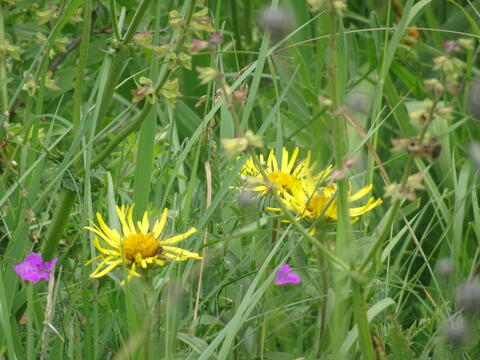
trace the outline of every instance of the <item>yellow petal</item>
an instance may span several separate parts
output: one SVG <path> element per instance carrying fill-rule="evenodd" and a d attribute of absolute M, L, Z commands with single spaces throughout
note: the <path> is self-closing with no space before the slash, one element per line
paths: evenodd
<path fill-rule="evenodd" d="M 174 236 L 169 238 L 164 241 L 160 241 L 161 246 L 166 245 L 173 244 L 183 240 L 187 238 L 196 232 L 198 231 L 193 227 L 185 233 L 183 234 Z"/>
<path fill-rule="evenodd" d="M 359 199 L 363 197 L 369 193 L 372 189 L 373 185 L 371 184 L 362 188 L 354 194 L 349 197 L 349 201 L 354 201 Z"/>
<path fill-rule="evenodd" d="M 136 263 L 132 263 L 131 269 L 128 271 L 130 275 L 132 275 L 137 277 L 141 277 L 141 275 L 140 274 L 136 272 Z"/>
<path fill-rule="evenodd" d="M 160 220 L 155 223 L 152 233 L 152 235 L 154 238 L 158 238 L 161 234 L 163 232 L 164 228 L 167 218 L 168 209 L 166 207 L 163 212 Z"/>
<path fill-rule="evenodd" d="M 84 228 L 93 232 L 99 236 L 109 245 L 113 248 L 117 248 L 117 250 L 120 246 L 120 244 L 112 240 L 98 228 L 97 227 L 91 228 L 93 227 L 86 227 Z"/>
<path fill-rule="evenodd" d="M 282 161 L 282 171 L 286 172 L 286 173 L 290 174 L 296 161 L 299 152 L 299 148 L 297 147 L 296 147 L 289 161 L 284 170 L 283 169 L 283 158 Z"/>
<path fill-rule="evenodd" d="M 91 276 L 89 277 L 97 278 L 101 277 L 105 275 L 109 272 L 111 271 L 121 263 L 122 263 L 122 260 L 120 259 L 111 263 L 101 271 L 97 273 L 89 275 Z"/>
<path fill-rule="evenodd" d="M 148 212 L 146 211 L 145 210 L 141 224 L 139 224 L 139 227 L 142 233 L 146 233 L 145 234 L 149 232 L 149 227 Z"/>
<path fill-rule="evenodd" d="M 271 172 L 278 171 L 278 166 L 277 162 L 273 149 L 272 149 L 269 154 L 268 158 L 267 159 L 267 167 L 266 171 L 267 173 Z"/>
<path fill-rule="evenodd" d="M 128 209 L 125 209 L 123 205 L 122 206 L 121 208 L 117 206 L 116 208 L 118 216 L 122 226 L 123 235 L 126 237 L 130 236 L 133 232 L 132 231 L 125 220 L 126 215 L 124 211 L 128 211 Z"/>
<path fill-rule="evenodd" d="M 203 259 L 197 254 L 199 253 L 195 253 L 179 248 L 167 246 L 163 247 L 163 249 L 168 252 L 177 256 L 176 260 L 184 260 L 188 258 L 201 259 Z M 169 255 L 171 254 L 167 254 L 165 255 Z"/>
<path fill-rule="evenodd" d="M 375 202 L 373 197 L 368 200 L 367 204 L 361 207 L 353 208 L 350 209 L 350 216 L 355 217 L 365 213 L 371 210 L 382 203 L 383 201 L 379 198 Z"/>
<path fill-rule="evenodd" d="M 128 213 L 128 223 L 130 228 L 132 232 L 132 233 L 136 234 L 137 232 L 137 230 L 134 224 L 133 219 L 133 212 L 135 204 L 134 206 L 134 204 L 129 208 Z"/>
<path fill-rule="evenodd" d="M 102 255 L 100 255 L 93 258 L 88 260 L 85 264 L 85 266 L 90 264 L 96 260 L 102 258 Z"/>
<path fill-rule="evenodd" d="M 103 248 L 100 244 L 97 237 L 95 236 L 93 241 L 94 245 L 98 250 L 104 254 L 109 255 L 115 256 L 120 255 L 119 251 L 112 250 Z"/>
<path fill-rule="evenodd" d="M 113 242 L 118 243 L 120 242 L 120 236 L 116 230 L 112 229 L 109 228 L 104 221 L 103 218 L 100 213 L 97 213 L 96 215 L 101 229 Z"/>

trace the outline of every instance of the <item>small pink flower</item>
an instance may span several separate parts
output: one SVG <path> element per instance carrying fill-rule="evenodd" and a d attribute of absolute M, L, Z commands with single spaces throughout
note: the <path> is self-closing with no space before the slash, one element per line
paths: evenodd
<path fill-rule="evenodd" d="M 192 40 L 192 46 L 191 51 L 195 52 L 200 51 L 201 51 L 207 48 L 209 44 L 208 42 L 197 39 L 193 39 L 195 40 Z"/>
<path fill-rule="evenodd" d="M 301 275 L 297 274 L 291 272 L 291 267 L 287 264 L 283 264 L 280 268 L 278 272 L 275 276 L 275 284 L 278 285 L 295 284 L 299 284 L 301 281 Z"/>
<path fill-rule="evenodd" d="M 444 52 L 447 56 L 448 55 L 457 49 L 456 43 L 457 42 L 449 40 L 451 41 L 445 41 L 443 42 Z"/>
<path fill-rule="evenodd" d="M 220 44 L 223 40 L 223 36 L 221 32 L 217 30 L 210 38 L 210 43 L 211 45 L 215 45 Z"/>
<path fill-rule="evenodd" d="M 50 278 L 50 273 L 54 266 L 58 258 L 54 258 L 49 262 L 44 262 L 40 254 L 34 253 L 30 253 L 24 260 L 24 261 L 16 265 L 12 266 L 15 272 L 24 280 L 31 282 L 36 283 L 42 279 L 49 280 Z"/>

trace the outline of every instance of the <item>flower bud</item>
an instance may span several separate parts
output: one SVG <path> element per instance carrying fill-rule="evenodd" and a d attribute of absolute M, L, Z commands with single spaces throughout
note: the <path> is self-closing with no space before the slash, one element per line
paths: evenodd
<path fill-rule="evenodd" d="M 476 279 L 466 281 L 457 288 L 456 299 L 457 306 L 462 309 L 469 314 L 473 315 L 480 312 L 480 280 Z"/>
<path fill-rule="evenodd" d="M 260 18 L 260 22 L 261 26 L 264 30 L 269 31 L 272 35 L 272 37 L 277 39 L 284 37 L 291 27 L 292 23 L 292 18 L 286 10 L 282 8 L 268 7 L 261 12 Z"/>
<path fill-rule="evenodd" d="M 215 69 L 211 67 L 196 67 L 196 69 L 199 74 L 199 79 L 201 83 L 202 84 L 206 84 L 211 81 L 212 81 L 219 75 Z"/>
<path fill-rule="evenodd" d="M 256 205 L 257 201 L 257 195 L 254 191 L 246 190 L 242 190 L 238 193 L 237 198 L 237 203 L 239 208 L 250 208 Z"/>
<path fill-rule="evenodd" d="M 443 327 L 443 338 L 445 342 L 451 345 L 456 348 L 462 346 L 465 342 L 467 338 L 469 333 L 467 325 L 463 317 L 459 316 L 453 316 L 447 319 Z"/>
<path fill-rule="evenodd" d="M 435 272 L 439 277 L 447 279 L 448 278 L 453 274 L 454 269 L 454 265 L 453 261 L 449 258 L 443 258 L 438 260 L 435 266 Z"/>
<path fill-rule="evenodd" d="M 480 78 L 478 77 L 473 80 L 468 88 L 467 93 L 465 99 L 465 105 L 466 109 L 470 116 L 480 120 Z"/>
<path fill-rule="evenodd" d="M 477 142 L 473 142 L 472 140 L 467 146 L 467 154 L 469 155 L 470 159 L 473 163 L 477 170 L 480 169 L 480 144 Z"/>
<path fill-rule="evenodd" d="M 462 38 L 457 41 L 457 42 L 459 46 L 467 50 L 473 50 L 474 46 L 474 41 L 475 40 L 471 39 Z"/>
<path fill-rule="evenodd" d="M 453 108 L 449 106 L 445 106 L 447 107 L 439 107 L 436 111 L 437 115 L 438 115 L 446 120 L 453 120 Z"/>

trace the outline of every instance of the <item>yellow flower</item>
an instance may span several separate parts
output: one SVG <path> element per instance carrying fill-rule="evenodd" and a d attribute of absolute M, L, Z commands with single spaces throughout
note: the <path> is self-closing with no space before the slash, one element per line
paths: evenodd
<path fill-rule="evenodd" d="M 150 227 L 148 212 L 144 213 L 142 221 L 138 221 L 134 225 L 133 216 L 133 206 L 115 207 L 123 230 L 121 235 L 114 229 L 109 228 L 104 221 L 101 214 L 97 213 L 97 219 L 100 226 L 84 227 L 95 233 L 94 244 L 101 254 L 90 260 L 87 264 L 97 259 L 101 259 L 100 263 L 89 277 L 100 278 L 116 268 L 125 264 L 129 279 L 133 276 L 141 276 L 136 270 L 139 265 L 145 269 L 150 265 L 164 265 L 164 260 L 184 261 L 189 258 L 202 259 L 198 254 L 179 248 L 170 246 L 187 238 L 197 231 L 193 227 L 185 233 L 164 239 L 161 236 L 164 231 L 167 218 L 168 209 L 164 209 L 161 218 Z"/>
<path fill-rule="evenodd" d="M 304 183 L 306 191 L 299 192 L 294 195 L 289 195 L 283 200 L 286 205 L 297 213 L 300 218 L 306 217 L 312 220 L 322 217 L 332 220 L 337 220 L 337 203 L 335 196 L 337 188 L 336 184 L 332 184 L 322 187 L 317 188 L 313 182 L 309 181 Z M 375 199 L 371 196 L 365 205 L 358 207 L 351 207 L 349 210 L 349 215 L 355 218 L 371 210 L 382 203 L 382 198 Z M 349 192 L 349 202 L 353 202 L 362 198 L 370 192 L 373 186 L 371 184 L 362 188 L 352 195 Z M 280 209 L 271 209 L 277 211 Z"/>
<path fill-rule="evenodd" d="M 260 155 L 260 163 L 264 168 L 264 172 L 268 179 L 275 187 L 281 197 L 287 194 L 295 195 L 297 193 L 302 192 L 303 182 L 307 179 L 313 183 L 318 184 L 327 176 L 331 169 L 331 167 L 313 176 L 315 164 L 310 164 L 310 151 L 307 155 L 307 158 L 295 166 L 299 151 L 297 146 L 289 159 L 288 151 L 284 148 L 282 150 L 282 159 L 279 167 L 274 151 L 270 151 L 266 163 L 263 155 Z M 245 163 L 240 173 L 242 178 L 246 178 L 249 176 L 253 178 L 252 183 L 257 185 L 250 190 L 260 192 L 262 196 L 267 194 L 269 190 L 269 184 L 266 184 L 260 170 L 256 165 L 253 159 L 250 156 Z"/>

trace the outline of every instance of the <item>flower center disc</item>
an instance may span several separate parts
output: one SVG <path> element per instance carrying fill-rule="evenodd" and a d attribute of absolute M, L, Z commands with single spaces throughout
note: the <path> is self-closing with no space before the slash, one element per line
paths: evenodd
<path fill-rule="evenodd" d="M 276 171 L 269 174 L 268 175 L 268 179 L 272 182 L 279 188 L 287 189 L 291 189 L 296 181 L 294 177 L 289 174 L 280 171 Z"/>
<path fill-rule="evenodd" d="M 156 239 L 150 235 L 141 233 L 139 234 L 133 234 L 124 238 L 123 241 L 123 246 L 125 258 L 135 263 L 136 255 L 139 254 L 142 259 L 156 256 L 159 245 Z"/>
<path fill-rule="evenodd" d="M 318 194 L 314 196 L 313 196 L 307 205 L 307 209 L 308 211 L 313 213 L 313 212 L 317 211 L 320 213 L 325 208 L 328 203 L 330 199 L 323 194 Z"/>

